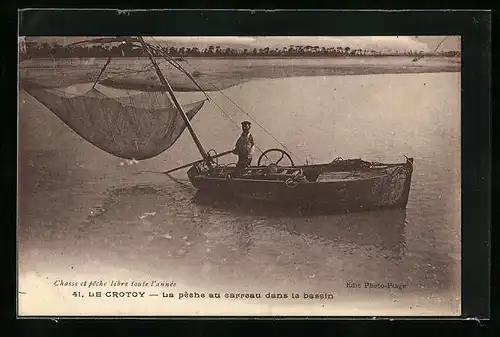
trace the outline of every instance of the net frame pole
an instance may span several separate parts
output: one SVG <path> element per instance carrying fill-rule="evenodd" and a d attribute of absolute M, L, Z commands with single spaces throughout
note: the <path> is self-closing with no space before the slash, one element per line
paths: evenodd
<path fill-rule="evenodd" d="M 146 43 L 142 37 L 138 36 L 140 42 L 147 53 L 149 58 L 151 61 L 160 80 L 160 81 L 170 95 L 171 98 L 184 121 L 199 151 L 206 163 L 210 166 L 210 158 L 207 153 L 204 149 L 193 128 L 191 124 L 189 119 L 177 99 L 170 84 L 166 79 L 160 69 Z"/>

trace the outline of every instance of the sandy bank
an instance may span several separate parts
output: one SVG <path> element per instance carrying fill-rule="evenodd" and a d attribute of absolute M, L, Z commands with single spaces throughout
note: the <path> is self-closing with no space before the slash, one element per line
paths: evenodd
<path fill-rule="evenodd" d="M 293 59 L 279 58 L 191 58 L 179 63 L 196 79 L 202 90 L 209 91 L 225 89 L 254 79 L 314 76 L 336 76 L 382 74 L 456 72 L 460 72 L 460 62 L 453 58 L 434 58 L 424 59 L 414 62 L 412 57 L 356 57 L 354 58 L 297 58 Z M 96 80 L 106 60 L 98 58 L 80 59 L 35 59 L 22 62 L 20 66 L 20 79 L 33 81 L 43 85 L 58 87 L 69 86 L 79 83 L 92 82 Z M 141 58 L 121 58 L 112 60 L 101 77 L 101 84 L 121 89 L 160 90 L 159 82 L 147 59 Z M 184 74 L 164 61 L 159 61 L 161 69 L 176 91 L 189 91 L 198 90 L 197 86 Z"/>

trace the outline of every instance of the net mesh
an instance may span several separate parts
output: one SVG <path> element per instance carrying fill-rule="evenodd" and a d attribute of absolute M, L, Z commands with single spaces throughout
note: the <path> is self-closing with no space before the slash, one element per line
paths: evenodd
<path fill-rule="evenodd" d="M 44 105 L 79 135 L 102 150 L 121 158 L 142 160 L 154 157 L 171 147 L 186 128 L 186 124 L 167 93 L 148 90 L 148 86 L 153 85 L 158 86 L 160 82 L 148 58 L 125 58 L 113 60 L 107 64 L 107 58 L 35 58 L 22 62 L 20 69 L 20 87 Z M 123 88 L 129 90 L 112 90 L 101 84 L 102 81 L 117 81 L 131 79 L 135 79 L 133 88 Z M 190 121 L 203 106 L 206 98 L 182 106 Z"/>

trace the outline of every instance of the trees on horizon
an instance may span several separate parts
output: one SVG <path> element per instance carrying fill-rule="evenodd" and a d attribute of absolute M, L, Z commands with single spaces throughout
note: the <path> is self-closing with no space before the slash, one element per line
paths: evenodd
<path fill-rule="evenodd" d="M 202 49 L 195 47 L 181 47 L 169 46 L 162 47 L 154 51 L 155 56 L 167 55 L 173 57 L 328 57 L 363 56 L 448 56 L 452 57 L 461 55 L 459 51 L 426 52 L 409 50 L 403 51 L 391 50 L 393 51 L 378 51 L 371 49 L 365 49 L 345 47 L 325 47 L 306 45 L 290 45 L 286 47 L 276 48 L 265 47 L 263 48 L 234 48 L 212 45 Z M 142 50 L 131 43 L 125 43 L 117 45 L 80 45 L 65 47 L 58 43 L 49 44 L 45 42 L 40 44 L 34 43 L 27 43 L 24 48 L 28 57 L 72 57 L 76 58 L 83 57 L 105 57 L 109 56 L 116 57 L 136 57 L 145 56 Z"/>

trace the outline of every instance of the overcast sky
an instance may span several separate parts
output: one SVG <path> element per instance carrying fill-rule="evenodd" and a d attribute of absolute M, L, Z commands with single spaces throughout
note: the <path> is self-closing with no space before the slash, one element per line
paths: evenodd
<path fill-rule="evenodd" d="M 326 36 L 309 37 L 299 36 L 230 36 L 198 37 L 163 37 L 145 38 L 152 42 L 156 41 L 164 45 L 205 48 L 211 45 L 223 48 L 258 48 L 271 47 L 269 48 L 283 47 L 291 45 L 307 45 L 323 47 L 344 47 L 348 46 L 355 49 L 393 50 L 411 50 L 424 51 L 433 50 L 439 46 L 439 50 L 460 50 L 460 36 L 454 36 L 368 36 L 348 37 Z M 89 38 L 75 37 L 32 37 L 27 39 L 40 41 L 45 40 L 50 43 L 56 41 L 62 44 L 66 44 Z"/>

